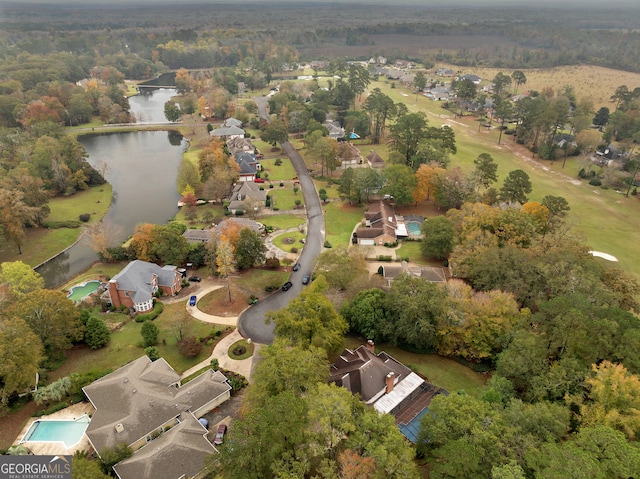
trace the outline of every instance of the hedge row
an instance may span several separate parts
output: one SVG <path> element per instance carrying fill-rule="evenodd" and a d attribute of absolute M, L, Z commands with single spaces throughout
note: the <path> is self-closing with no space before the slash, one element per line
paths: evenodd
<path fill-rule="evenodd" d="M 68 220 L 66 221 L 52 221 L 44 222 L 43 225 L 46 228 L 52 229 L 69 228 L 79 228 L 81 224 L 80 221 L 74 220 Z"/>
<path fill-rule="evenodd" d="M 135 319 L 136 323 L 141 323 L 147 320 L 152 320 L 156 319 L 159 314 L 163 312 L 163 304 L 160 302 L 155 302 L 154 308 L 152 312 L 138 315 Z"/>

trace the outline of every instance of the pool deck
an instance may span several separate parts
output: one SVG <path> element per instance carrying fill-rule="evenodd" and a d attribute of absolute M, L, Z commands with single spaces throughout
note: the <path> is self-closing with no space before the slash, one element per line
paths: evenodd
<path fill-rule="evenodd" d="M 31 450 L 36 455 L 71 455 L 78 450 L 84 450 L 88 451 L 92 448 L 85 434 L 79 443 L 70 448 L 66 448 L 63 442 L 27 442 L 23 444 Z M 74 420 L 84 414 L 92 414 L 96 411 L 90 403 L 79 403 L 70 406 L 62 410 L 47 416 L 43 416 L 29 419 L 14 442 L 14 445 L 18 445 L 28 430 L 32 423 L 39 419 L 60 420 Z"/>

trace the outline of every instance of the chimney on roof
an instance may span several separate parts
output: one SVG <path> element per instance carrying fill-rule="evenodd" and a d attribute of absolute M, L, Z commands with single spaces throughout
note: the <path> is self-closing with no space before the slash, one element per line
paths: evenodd
<path fill-rule="evenodd" d="M 366 346 L 369 351 L 374 354 L 375 354 L 375 344 L 373 340 L 369 339 L 367 342 Z"/>
<path fill-rule="evenodd" d="M 387 375 L 385 380 L 386 384 L 386 388 L 385 393 L 388 394 L 393 390 L 394 386 L 395 373 L 390 371 Z"/>

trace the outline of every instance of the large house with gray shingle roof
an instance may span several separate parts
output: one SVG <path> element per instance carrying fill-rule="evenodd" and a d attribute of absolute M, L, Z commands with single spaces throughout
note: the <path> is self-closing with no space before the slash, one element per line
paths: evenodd
<path fill-rule="evenodd" d="M 225 376 L 219 371 L 209 370 L 184 385 L 180 381 L 180 377 L 163 358 L 152 362 L 147 356 L 143 356 L 82 389 L 96 410 L 86 431 L 87 436 L 93 448 L 98 454 L 105 448 L 121 443 L 129 445 L 134 451 L 134 455 L 115 466 L 115 470 L 121 479 L 131 479 L 145 477 L 194 477 L 203 469 L 205 457 L 217 451 L 206 438 L 207 430 L 198 423 L 197 419 L 229 399 L 231 388 Z M 149 475 L 147 471 L 156 471 Z"/>
<path fill-rule="evenodd" d="M 398 223 L 392 206 L 385 200 L 380 200 L 370 204 L 369 209 L 365 212 L 364 227 L 357 228 L 355 236 L 358 244 L 368 246 L 382 245 L 393 243 L 397 240 Z"/>
<path fill-rule="evenodd" d="M 153 310 L 153 297 L 159 289 L 166 295 L 172 296 L 182 289 L 182 276 L 177 270 L 177 266 L 167 265 L 161 267 L 156 264 L 138 260 L 131 262 L 110 280 L 108 290 L 111 304 L 118 309 L 123 305 L 129 308 L 133 308 L 138 312 Z"/>

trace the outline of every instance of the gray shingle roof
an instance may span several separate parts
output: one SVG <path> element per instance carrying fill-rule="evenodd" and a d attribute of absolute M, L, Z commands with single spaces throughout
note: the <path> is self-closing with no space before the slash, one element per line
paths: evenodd
<path fill-rule="evenodd" d="M 231 126 L 229 127 L 222 127 L 215 129 L 210 132 L 210 135 L 215 137 L 232 136 L 243 135 L 245 134 L 244 130 L 236 126 Z"/>
<path fill-rule="evenodd" d="M 186 413 L 181 416 L 182 422 L 139 450 L 131 457 L 117 464 L 114 468 L 119 477 L 123 479 L 158 478 L 176 479 L 184 475 L 188 477 L 194 477 L 203 469 L 205 458 L 209 455 L 218 451 L 206 438 L 207 431 L 192 414 Z"/>
<path fill-rule="evenodd" d="M 83 390 L 96 409 L 86 433 L 92 444 L 98 452 L 105 447 L 109 447 L 121 442 L 131 444 L 150 433 L 168 421 L 186 411 L 195 411 L 231 388 L 222 372 L 210 370 L 179 388 L 180 377 L 163 358 L 152 362 L 147 356 L 143 356 L 108 375 L 83 388 Z M 122 431 L 118 432 L 116 428 L 117 423 L 122 425 Z"/>
<path fill-rule="evenodd" d="M 168 265 L 161 267 L 156 264 L 134 259 L 117 274 L 111 280 L 111 282 L 117 282 L 117 290 L 133 291 L 132 300 L 136 303 L 141 303 L 151 300 L 153 293 L 153 288 L 151 282 L 154 274 L 158 276 L 158 286 L 173 286 L 176 273 L 176 266 Z"/>

